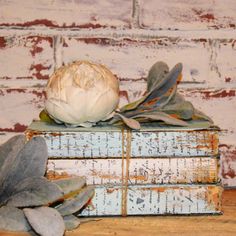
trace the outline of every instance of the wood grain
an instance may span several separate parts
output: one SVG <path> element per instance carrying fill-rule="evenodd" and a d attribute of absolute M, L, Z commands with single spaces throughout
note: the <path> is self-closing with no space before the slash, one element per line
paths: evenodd
<path fill-rule="evenodd" d="M 159 217 L 128 217 L 124 218 L 120 217 L 104 218 L 98 218 L 102 220 L 84 223 L 76 230 L 66 233 L 66 236 L 78 236 L 76 235 L 85 236 L 125 236 L 129 235 L 132 236 L 141 236 L 145 235 L 149 236 L 160 235 L 182 235 L 187 236 L 191 235 L 216 236 L 231 236 L 236 235 L 236 190 L 225 190 L 223 194 L 223 208 L 224 214 L 217 216 L 212 215 L 204 216 L 177 216 Z M 20 233 L 0 232 L 0 236 L 27 236 L 27 233 Z"/>

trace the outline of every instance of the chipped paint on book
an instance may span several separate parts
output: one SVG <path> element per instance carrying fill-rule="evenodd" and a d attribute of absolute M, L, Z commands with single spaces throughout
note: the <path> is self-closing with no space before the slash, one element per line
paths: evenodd
<path fill-rule="evenodd" d="M 51 126 L 43 124 L 43 122 L 34 122 L 28 129 L 25 134 L 29 140 L 32 136 L 41 136 L 45 138 L 48 148 L 49 157 L 58 158 L 113 158 L 122 157 L 123 147 L 126 152 L 127 136 L 127 130 L 122 130 L 116 127 L 106 127 L 82 128 L 67 129 L 60 126 Z M 177 156 L 181 157 L 206 156 L 218 155 L 218 131 L 214 129 L 194 130 L 190 130 L 186 128 L 162 128 L 149 125 L 143 128 L 139 131 L 131 131 L 131 148 L 130 157 L 160 157 Z"/>
<path fill-rule="evenodd" d="M 190 183 L 215 183 L 219 181 L 218 174 L 219 159 L 211 157 L 171 158 L 134 158 L 129 160 L 129 171 L 127 176 L 129 185 L 144 184 L 167 184 Z M 54 160 L 48 159 L 47 176 L 48 178 L 53 179 L 72 176 L 78 176 L 85 177 L 88 184 L 97 184 L 101 185 L 106 184 L 110 184 L 121 185 L 122 181 L 122 159 L 83 159 L 85 160 L 77 159 L 52 159 Z M 124 162 L 123 168 L 126 169 L 126 162 Z"/>
<path fill-rule="evenodd" d="M 147 185 L 143 186 L 129 186 L 127 190 L 127 197 L 126 206 L 124 209 L 122 198 L 122 188 L 117 186 L 113 187 L 105 186 L 98 186 L 95 190 L 95 194 L 89 206 L 82 211 L 81 216 L 101 216 L 124 215 L 151 215 L 196 214 L 217 214 L 221 213 L 221 200 L 222 188 L 214 185 L 201 185 L 197 186 L 191 185 L 177 185 L 173 186 L 169 185 L 162 186 L 152 185 Z"/>

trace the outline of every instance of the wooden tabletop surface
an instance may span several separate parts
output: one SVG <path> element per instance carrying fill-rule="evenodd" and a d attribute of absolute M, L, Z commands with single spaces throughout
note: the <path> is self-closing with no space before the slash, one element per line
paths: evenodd
<path fill-rule="evenodd" d="M 104 218 L 98 221 L 92 221 L 81 224 L 79 228 L 76 230 L 66 233 L 65 236 L 133 236 L 175 235 L 187 235 L 185 236 L 204 235 L 215 236 L 236 235 L 236 190 L 225 190 L 223 196 L 223 205 L 224 215 L 198 216 L 173 216 L 141 217 L 125 217 L 127 218 L 120 217 Z M 0 236 L 27 236 L 30 234 L 24 233 L 13 233 L 0 231 Z"/>

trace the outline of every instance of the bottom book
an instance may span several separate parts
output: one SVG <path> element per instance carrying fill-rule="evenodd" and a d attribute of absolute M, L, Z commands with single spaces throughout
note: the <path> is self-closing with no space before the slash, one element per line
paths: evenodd
<path fill-rule="evenodd" d="M 173 215 L 196 214 L 222 214 L 221 203 L 222 186 L 214 185 L 159 185 L 136 185 L 134 186 L 129 186 L 126 188 L 119 186 L 110 187 L 108 186 L 96 186 L 95 191 L 95 195 L 89 204 L 79 215 L 82 216 L 115 216 L 124 215 L 122 216 L 131 215 Z"/>

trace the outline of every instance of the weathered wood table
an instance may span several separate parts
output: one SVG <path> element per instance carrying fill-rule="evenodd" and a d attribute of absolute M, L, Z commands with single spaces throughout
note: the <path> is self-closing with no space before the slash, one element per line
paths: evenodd
<path fill-rule="evenodd" d="M 223 209 L 224 213 L 223 215 L 195 216 L 173 216 L 141 217 L 114 217 L 104 218 L 99 221 L 95 221 L 84 223 L 76 230 L 66 233 L 66 236 L 115 236 L 124 236 L 133 235 L 137 236 L 172 235 L 200 235 L 219 236 L 236 235 L 236 190 L 226 190 L 223 194 Z M 0 231 L 0 236 L 27 236 L 30 234 L 24 233 L 8 233 Z"/>

